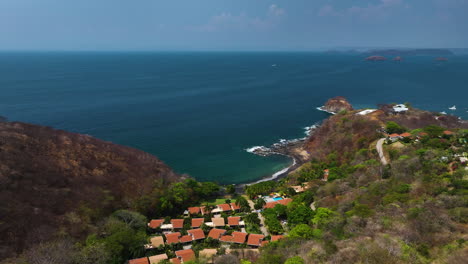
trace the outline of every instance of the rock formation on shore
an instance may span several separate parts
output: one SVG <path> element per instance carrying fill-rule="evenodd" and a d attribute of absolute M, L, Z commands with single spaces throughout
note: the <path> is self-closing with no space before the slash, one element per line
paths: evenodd
<path fill-rule="evenodd" d="M 328 100 L 322 108 L 322 110 L 329 112 L 337 113 L 344 110 L 349 111 L 353 110 L 353 109 L 352 105 L 348 102 L 346 98 L 339 96 L 337 97 L 335 97 Z"/>

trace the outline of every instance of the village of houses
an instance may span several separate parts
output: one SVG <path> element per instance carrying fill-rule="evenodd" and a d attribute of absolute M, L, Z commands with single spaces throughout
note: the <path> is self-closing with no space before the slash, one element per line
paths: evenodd
<path fill-rule="evenodd" d="M 261 229 L 263 234 L 255 234 L 246 232 L 246 225 L 241 216 L 236 216 L 240 211 L 240 206 L 235 203 L 226 203 L 216 205 L 214 209 L 208 211 L 205 206 L 197 207 L 189 207 L 184 213 L 184 218 L 178 219 L 153 219 L 148 223 L 148 227 L 155 234 L 150 239 L 150 243 L 144 246 L 148 250 L 152 249 L 164 251 L 165 246 L 177 246 L 182 249 L 178 250 L 174 250 L 175 257 L 169 258 L 168 254 L 163 253 L 147 257 L 129 260 L 129 264 L 155 264 L 165 260 L 175 264 L 187 262 L 196 259 L 195 251 L 192 248 L 193 244 L 202 241 L 206 239 L 219 241 L 222 248 L 226 249 L 226 253 L 230 253 L 237 250 L 242 251 L 251 251 L 258 252 L 258 248 L 275 241 L 282 239 L 284 235 L 273 235 L 269 236 L 267 229 L 262 225 Z M 269 197 L 264 197 L 266 203 L 263 208 L 274 208 L 276 204 L 288 205 L 293 199 L 279 196 L 279 194 L 273 194 Z M 218 248 L 206 248 L 198 252 L 199 257 L 205 259 L 208 263 L 212 262 L 213 258 L 218 252 Z M 299 186 L 292 186 L 298 192 L 303 192 L 305 187 Z M 252 203 L 252 212 L 259 212 L 262 210 L 255 210 Z M 260 221 L 262 219 L 259 213 Z M 271 239 L 266 240 L 267 237 Z"/>

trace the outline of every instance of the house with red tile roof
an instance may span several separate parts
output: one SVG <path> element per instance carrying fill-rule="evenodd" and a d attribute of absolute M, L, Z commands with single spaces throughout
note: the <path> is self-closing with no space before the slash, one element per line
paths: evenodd
<path fill-rule="evenodd" d="M 151 220 L 148 224 L 148 228 L 149 227 L 153 229 L 156 229 L 160 227 L 164 223 L 164 219 L 155 219 Z"/>
<path fill-rule="evenodd" d="M 272 234 L 271 239 L 272 242 L 277 241 L 284 238 L 284 236 L 282 235 L 273 235 Z"/>
<path fill-rule="evenodd" d="M 184 219 L 173 219 L 172 218 L 171 223 L 173 227 L 173 229 L 182 229 L 184 225 Z"/>
<path fill-rule="evenodd" d="M 190 207 L 189 206 L 188 211 L 190 215 L 194 215 L 201 214 L 201 208 L 199 207 Z"/>
<path fill-rule="evenodd" d="M 240 244 L 244 244 L 248 235 L 248 233 L 240 232 L 233 232 L 232 235 L 229 236 L 229 235 L 222 236 L 220 239 L 221 242 L 234 243 Z"/>
<path fill-rule="evenodd" d="M 406 132 L 401 134 L 400 133 L 400 137 L 405 138 L 411 137 L 412 135 L 410 133 Z"/>
<path fill-rule="evenodd" d="M 236 205 L 236 203 L 230 203 L 232 211 L 236 211 L 236 212 L 240 210 L 241 209 L 239 205 Z"/>
<path fill-rule="evenodd" d="M 208 237 L 212 238 L 213 239 L 219 240 L 221 236 L 225 234 L 226 232 L 226 230 L 213 228 L 214 229 L 211 229 L 208 235 Z"/>
<path fill-rule="evenodd" d="M 188 249 L 184 250 L 180 250 L 175 252 L 176 256 L 182 261 L 182 263 L 194 260 L 196 259 L 194 251 L 191 249 Z"/>
<path fill-rule="evenodd" d="M 196 229 L 188 230 L 187 233 L 192 236 L 192 240 L 198 240 L 205 239 L 205 235 L 203 231 L 204 230 L 197 228 L 199 229 Z"/>
<path fill-rule="evenodd" d="M 179 232 L 175 232 L 177 233 L 173 233 L 167 234 L 165 235 L 166 239 L 166 243 L 169 244 L 175 244 L 179 243 L 179 239 L 181 235 L 181 233 Z"/>
<path fill-rule="evenodd" d="M 257 247 L 261 246 L 261 244 L 265 236 L 264 235 L 256 234 L 249 234 L 247 242 L 247 245 L 251 246 L 255 246 Z"/>
<path fill-rule="evenodd" d="M 194 228 L 200 228 L 201 226 L 204 222 L 204 218 L 192 218 L 191 223 L 191 227 Z"/>
<path fill-rule="evenodd" d="M 176 257 L 177 258 L 173 258 L 169 260 L 171 262 L 169 263 L 176 264 L 181 264 L 181 260 L 180 259 Z"/>
<path fill-rule="evenodd" d="M 143 258 L 133 259 L 128 261 L 129 264 L 149 264 L 149 261 L 147 257 L 145 257 Z"/>
<path fill-rule="evenodd" d="M 270 242 L 268 241 L 262 241 L 261 243 L 261 247 L 262 247 L 268 244 Z"/>
<path fill-rule="evenodd" d="M 284 198 L 284 199 L 276 201 L 266 203 L 264 206 L 265 209 L 270 208 L 274 208 L 277 204 L 281 204 L 286 206 L 287 205 L 291 202 L 292 202 L 292 199 L 290 198 Z"/>
<path fill-rule="evenodd" d="M 241 221 L 241 217 L 229 217 L 227 218 L 228 220 L 228 226 L 242 226 L 245 224 L 243 223 L 245 222 Z"/>
<path fill-rule="evenodd" d="M 189 243 L 192 242 L 192 236 L 190 235 L 184 235 L 183 237 L 182 235 L 179 239 L 179 242 L 183 244 Z"/>
<path fill-rule="evenodd" d="M 230 205 L 228 204 L 220 204 L 216 206 L 223 212 L 227 212 L 232 211 L 232 209 Z"/>
<path fill-rule="evenodd" d="M 399 134 L 395 133 L 391 134 L 388 136 L 388 138 L 389 140 L 394 141 L 395 141 L 401 138 Z"/>

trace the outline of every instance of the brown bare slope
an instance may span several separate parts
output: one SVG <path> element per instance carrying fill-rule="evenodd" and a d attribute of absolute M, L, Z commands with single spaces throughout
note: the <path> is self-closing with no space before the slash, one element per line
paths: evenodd
<path fill-rule="evenodd" d="M 56 234 L 58 229 L 66 229 L 66 233 L 78 236 L 86 234 L 87 230 L 73 228 L 85 226 L 118 208 L 131 208 L 134 201 L 154 188 L 160 188 L 180 179 L 169 167 L 152 155 L 135 149 L 110 143 L 89 136 L 72 133 L 41 126 L 21 123 L 0 122 L 0 259 L 21 251 L 33 243 L 45 240 Z"/>

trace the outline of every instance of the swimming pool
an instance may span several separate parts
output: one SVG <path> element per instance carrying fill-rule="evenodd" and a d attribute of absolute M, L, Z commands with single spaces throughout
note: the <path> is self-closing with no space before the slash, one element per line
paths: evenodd
<path fill-rule="evenodd" d="M 284 198 L 280 197 L 277 197 L 272 199 L 275 201 L 281 200 Z"/>

